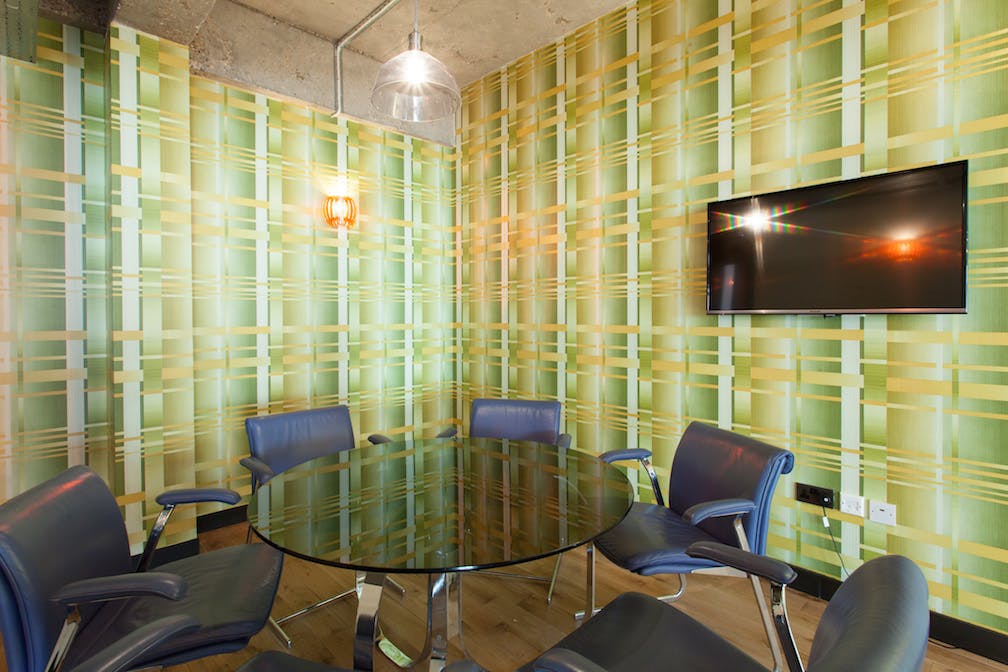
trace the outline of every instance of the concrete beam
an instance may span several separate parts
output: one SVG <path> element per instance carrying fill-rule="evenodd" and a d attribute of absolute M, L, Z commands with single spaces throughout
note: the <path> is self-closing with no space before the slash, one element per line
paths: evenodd
<path fill-rule="evenodd" d="M 102 34 L 107 32 L 113 11 L 114 0 L 39 0 L 39 15 L 67 24 Z"/>
<path fill-rule="evenodd" d="M 216 0 L 121 0 L 114 16 L 114 20 L 145 32 L 165 38 L 184 45 L 190 45 L 215 4 Z"/>
<path fill-rule="evenodd" d="M 334 46 L 329 41 L 229 0 L 217 0 L 191 43 L 190 66 L 194 73 L 243 85 L 307 102 L 330 110 L 334 110 Z M 380 63 L 353 51 L 352 44 L 343 53 L 345 114 L 398 130 L 407 134 L 450 145 L 455 143 L 454 118 L 431 123 L 407 123 L 377 116 L 370 108 L 370 91 Z"/>

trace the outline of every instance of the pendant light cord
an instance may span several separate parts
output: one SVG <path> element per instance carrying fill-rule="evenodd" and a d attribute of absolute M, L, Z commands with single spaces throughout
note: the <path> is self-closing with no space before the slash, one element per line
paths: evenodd
<path fill-rule="evenodd" d="M 419 0 L 414 0 L 414 32 L 419 34 L 418 25 L 418 4 Z"/>

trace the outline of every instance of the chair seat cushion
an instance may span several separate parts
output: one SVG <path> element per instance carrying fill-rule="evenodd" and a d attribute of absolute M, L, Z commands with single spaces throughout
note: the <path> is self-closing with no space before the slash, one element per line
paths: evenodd
<path fill-rule="evenodd" d="M 614 528 L 595 539 L 595 547 L 610 561 L 630 571 L 643 575 L 651 575 L 665 573 L 687 573 L 700 569 L 720 566 L 713 561 L 686 556 L 686 548 L 696 541 L 718 541 L 702 529 L 686 522 L 672 510 L 664 506 L 635 502 L 625 518 Z"/>
<path fill-rule="evenodd" d="M 185 595 L 177 601 L 154 597 L 135 598 L 105 603 L 89 622 L 72 648 L 70 664 L 83 660 L 112 641 L 158 618 L 176 614 L 189 614 L 201 624 L 196 630 L 171 639 L 136 662 L 138 667 L 147 664 L 169 665 L 195 658 L 194 651 L 204 650 L 202 655 L 239 649 L 266 624 L 279 580 L 283 557 L 281 552 L 265 544 L 247 544 L 224 548 L 160 565 L 156 570 L 181 575 L 189 585 Z"/>
<path fill-rule="evenodd" d="M 717 634 L 678 609 L 649 596 L 634 592 L 621 594 L 595 616 L 562 640 L 554 647 L 572 650 L 610 672 L 643 672 L 673 670 L 680 672 L 766 672 L 766 668 Z M 534 661 L 520 668 L 520 672 L 531 672 L 536 669 Z"/>

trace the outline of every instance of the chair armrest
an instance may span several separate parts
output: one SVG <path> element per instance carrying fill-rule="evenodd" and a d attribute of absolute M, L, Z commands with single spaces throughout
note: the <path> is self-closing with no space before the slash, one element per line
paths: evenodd
<path fill-rule="evenodd" d="M 450 427 L 441 431 L 437 434 L 435 438 L 454 438 L 457 434 L 457 427 Z"/>
<path fill-rule="evenodd" d="M 368 436 L 368 440 L 371 444 L 375 445 L 387 443 L 391 443 L 392 439 L 385 435 L 379 433 L 375 433 Z"/>
<path fill-rule="evenodd" d="M 155 550 L 170 516 L 176 505 L 181 504 L 215 501 L 233 505 L 241 501 L 241 496 L 235 491 L 224 488 L 188 488 L 168 491 L 160 494 L 155 498 L 156 502 L 164 507 L 157 517 L 148 537 L 143 553 L 137 565 L 137 572 L 145 572 L 150 565 Z"/>
<path fill-rule="evenodd" d="M 653 453 L 647 449 L 635 448 L 628 449 L 619 449 L 605 452 L 599 455 L 600 459 L 605 462 L 610 463 L 617 461 L 634 460 L 638 460 L 647 473 L 649 477 L 654 495 L 656 504 L 663 507 L 665 503 L 661 491 L 657 476 L 649 460 Z"/>
<path fill-rule="evenodd" d="M 168 616 L 147 624 L 131 632 L 83 662 L 75 666 L 66 672 L 122 672 L 132 668 L 133 661 L 170 638 L 199 628 L 199 624 L 192 616 L 180 615 Z"/>
<path fill-rule="evenodd" d="M 696 525 L 711 517 L 737 516 L 747 514 L 755 510 L 756 506 L 752 500 L 740 498 L 736 499 L 724 499 L 698 503 L 688 508 L 682 515 L 683 520 L 689 524 Z"/>
<path fill-rule="evenodd" d="M 635 460 L 649 459 L 652 454 L 649 450 L 637 448 L 631 449 L 623 449 L 607 451 L 600 454 L 599 457 L 602 461 L 609 463 L 616 461 Z"/>
<path fill-rule="evenodd" d="M 86 603 L 106 601 L 137 596 L 157 596 L 176 601 L 185 594 L 187 587 L 186 579 L 176 574 L 161 572 L 146 572 L 91 578 L 72 582 L 63 586 L 53 595 L 52 599 L 66 606 L 72 606 Z"/>
<path fill-rule="evenodd" d="M 568 449 L 572 446 L 572 438 L 570 434 L 566 433 L 561 433 L 557 439 L 557 446 L 561 448 Z"/>
<path fill-rule="evenodd" d="M 607 672 L 605 669 L 580 654 L 568 649 L 558 648 L 546 652 L 532 663 L 532 671 L 537 672 Z"/>
<path fill-rule="evenodd" d="M 174 506 L 180 504 L 207 502 L 219 502 L 232 505 L 237 504 L 242 498 L 236 491 L 224 488 L 186 488 L 166 491 L 156 496 L 155 501 L 163 506 Z"/>
<path fill-rule="evenodd" d="M 797 572 L 789 565 L 781 561 L 765 556 L 759 555 L 737 548 L 723 544 L 707 541 L 699 541 L 692 544 L 686 549 L 686 553 L 692 557 L 698 557 L 708 559 L 763 578 L 780 585 L 790 585 L 797 577 Z"/>
<path fill-rule="evenodd" d="M 260 459 L 252 456 L 248 456 L 239 460 L 240 464 L 251 471 L 254 485 L 261 485 L 269 481 L 276 475 L 272 468 Z"/>

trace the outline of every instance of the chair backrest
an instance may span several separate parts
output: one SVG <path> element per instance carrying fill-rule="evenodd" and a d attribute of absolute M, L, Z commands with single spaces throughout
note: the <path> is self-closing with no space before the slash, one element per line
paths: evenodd
<path fill-rule="evenodd" d="M 548 401 L 505 399 L 481 399 L 472 399 L 471 407 L 469 436 L 474 437 L 535 441 L 543 443 L 556 444 L 560 435 L 561 404 L 557 401 Z"/>
<path fill-rule="evenodd" d="M 926 652 L 929 629 L 928 591 L 926 581 L 920 569 L 908 558 L 897 555 L 886 555 L 870 560 L 853 572 L 837 591 L 825 609 L 815 633 L 807 663 L 807 672 L 847 672 L 851 670 L 884 670 L 888 672 L 919 672 Z"/>
<path fill-rule="evenodd" d="M 672 463 L 668 493 L 668 506 L 681 515 L 691 506 L 700 502 L 736 498 L 752 499 L 756 505 L 754 512 L 745 516 L 743 522 L 751 552 L 764 555 L 768 529 L 770 504 L 779 476 L 792 470 L 795 458 L 792 453 L 746 436 L 693 421 L 686 429 L 679 443 Z M 739 545 L 731 520 L 720 518 L 703 521 L 699 526 L 723 543 L 734 546 Z"/>
<path fill-rule="evenodd" d="M 348 407 L 344 405 L 330 407 L 250 417 L 245 420 L 251 455 L 263 461 L 277 474 L 309 460 L 355 447 L 355 439 Z"/>
<path fill-rule="evenodd" d="M 44 669 L 66 616 L 66 608 L 50 599 L 63 585 L 76 580 L 132 572 L 132 566 L 126 529 L 116 500 L 101 477 L 89 468 L 78 465 L 0 505 L 0 631 L 7 660 L 7 669 L 23 672 L 37 672 Z"/>

